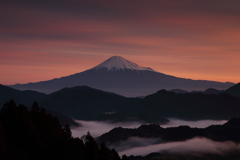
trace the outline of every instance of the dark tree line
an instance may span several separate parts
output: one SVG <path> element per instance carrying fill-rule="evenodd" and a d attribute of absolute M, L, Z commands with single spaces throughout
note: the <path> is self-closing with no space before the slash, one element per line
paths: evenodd
<path fill-rule="evenodd" d="M 60 159 L 69 160 L 119 160 L 121 159 L 118 154 L 114 149 L 110 150 L 110 149 L 106 147 L 104 143 L 99 147 L 97 143 L 91 135 L 88 132 L 84 141 L 78 138 L 73 138 L 68 124 L 62 128 L 57 118 L 52 116 L 51 114 L 47 114 L 43 108 L 39 108 L 36 102 L 32 105 L 30 112 L 24 105 L 17 106 L 13 100 L 12 100 L 4 104 L 4 105 L 0 112 L 0 160 L 41 160 L 43 159 L 48 160 L 53 159 L 62 160 Z M 128 159 L 124 155 L 122 159 Z"/>

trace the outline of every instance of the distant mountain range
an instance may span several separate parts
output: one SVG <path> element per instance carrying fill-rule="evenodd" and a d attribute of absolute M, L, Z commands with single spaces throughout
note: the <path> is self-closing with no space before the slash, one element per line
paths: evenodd
<path fill-rule="evenodd" d="M 5 103 L 12 99 L 13 100 L 14 100 L 17 105 L 21 104 L 26 105 L 29 109 L 36 100 L 37 102 L 47 97 L 47 95 L 46 94 L 28 90 L 29 91 L 21 91 L 5 86 L 0 84 L 0 109 L 2 108 Z M 54 111 L 47 109 L 46 112 L 49 113 L 54 116 L 58 117 L 59 121 L 62 126 L 66 126 L 64 125 L 66 124 L 77 126 L 81 124 L 76 123 L 73 119 L 68 117 L 63 113 L 62 114 L 56 111 Z"/>
<path fill-rule="evenodd" d="M 11 99 L 13 99 L 16 103 L 17 104 L 23 104 L 27 106 L 31 106 L 35 101 L 38 101 L 46 97 L 47 96 L 46 94 L 35 91 L 29 90 L 22 91 L 6 86 L 0 84 L 0 105 L 4 104 L 5 103 Z"/>
<path fill-rule="evenodd" d="M 204 91 L 193 91 L 189 92 L 181 89 L 176 89 L 168 90 L 169 92 L 173 92 L 178 94 L 181 93 L 179 94 L 184 94 L 188 93 L 193 94 L 199 93 L 206 94 L 216 94 L 227 93 L 234 96 L 239 97 L 240 97 L 240 83 L 239 83 L 235 85 L 234 85 L 226 90 L 218 90 L 213 88 L 209 88 Z"/>
<path fill-rule="evenodd" d="M 0 101 L 2 104 L 11 99 L 17 99 L 19 103 L 31 104 L 35 101 L 39 102 L 39 106 L 51 110 L 59 112 L 69 117 L 86 120 L 98 120 L 98 118 L 107 113 L 117 113 L 127 115 L 124 119 L 134 117 L 138 119 L 142 113 L 149 116 L 142 117 L 142 121 L 150 116 L 155 117 L 165 118 L 172 117 L 184 119 L 227 119 L 240 116 L 240 97 L 232 96 L 230 91 L 239 92 L 238 84 L 230 88 L 231 90 L 226 89 L 229 93 L 212 94 L 194 93 L 195 94 L 188 93 L 182 94 L 160 90 L 155 93 L 142 98 L 129 98 L 119 95 L 85 86 L 82 86 L 70 88 L 64 88 L 51 94 L 47 95 L 36 92 L 33 93 L 40 96 L 34 97 L 30 95 L 26 94 L 26 92 L 16 90 L 6 86 L 0 86 L 0 94 L 1 96 Z M 23 100 L 23 103 L 20 101 Z"/>
<path fill-rule="evenodd" d="M 182 94 L 178 94 L 164 90 L 160 90 L 153 94 L 147 96 L 143 98 L 129 98 L 125 97 L 115 94 L 91 88 L 86 86 L 81 87 L 65 88 L 49 95 L 38 103 L 41 105 L 52 110 L 56 110 L 69 116 L 78 119 L 93 119 L 98 117 L 106 113 L 119 113 L 129 115 L 148 114 L 153 116 L 166 117 L 173 117 L 185 119 L 227 119 L 240 116 L 240 98 L 231 95 L 226 93 L 215 94 L 191 93 Z"/>
<path fill-rule="evenodd" d="M 224 90 L 222 91 L 212 88 L 209 88 L 204 91 L 193 91 L 189 92 L 181 89 L 176 89 L 168 90 L 169 92 L 173 92 L 179 94 L 177 93 L 184 94 L 188 93 L 193 94 L 199 93 L 208 94 L 218 94 L 226 92 Z"/>
<path fill-rule="evenodd" d="M 163 118 L 157 115 L 148 114 L 142 113 L 141 114 L 129 115 L 118 113 L 106 113 L 101 115 L 91 120 L 98 121 L 102 121 L 110 123 L 117 123 L 126 122 L 124 123 L 133 122 L 137 122 L 150 123 L 165 124 L 169 122 L 169 120 L 165 118 Z"/>
<path fill-rule="evenodd" d="M 113 92 L 125 96 L 132 97 L 143 96 L 154 93 L 161 89 L 165 89 L 167 90 L 179 88 L 187 91 L 191 91 L 196 90 L 203 91 L 209 88 L 214 88 L 220 90 L 224 90 L 234 85 L 234 83 L 227 82 L 225 83 L 212 81 L 200 80 L 195 80 L 180 78 L 168 75 L 155 71 L 150 68 L 140 66 L 119 56 L 113 56 L 102 63 L 88 70 L 68 76 L 40 82 L 24 84 L 20 84 L 12 85 L 11 87 L 16 89 L 23 90 L 33 90 L 45 93 L 51 93 L 66 87 L 72 87 L 85 85 L 110 92 Z"/>

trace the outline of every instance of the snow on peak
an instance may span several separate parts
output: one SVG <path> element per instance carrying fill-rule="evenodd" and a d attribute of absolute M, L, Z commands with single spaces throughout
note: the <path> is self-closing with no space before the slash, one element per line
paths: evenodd
<path fill-rule="evenodd" d="M 120 56 L 113 56 L 111 57 L 105 61 L 93 68 L 94 69 L 99 70 L 97 69 L 103 68 L 107 68 L 109 70 L 118 70 L 123 69 L 138 70 L 145 71 L 143 70 L 151 71 L 155 71 L 152 69 L 147 67 L 143 67 L 138 65 L 137 64 L 127 60 Z"/>

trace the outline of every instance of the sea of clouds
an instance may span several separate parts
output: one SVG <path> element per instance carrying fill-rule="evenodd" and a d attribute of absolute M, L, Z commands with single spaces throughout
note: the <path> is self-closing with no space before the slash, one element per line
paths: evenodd
<path fill-rule="evenodd" d="M 90 132 L 93 137 L 97 137 L 103 134 L 104 133 L 108 132 L 112 129 L 116 127 L 131 128 L 137 128 L 142 125 L 145 124 L 149 124 L 147 123 L 137 122 L 115 123 L 111 123 L 95 121 L 89 121 L 75 120 L 83 126 L 77 127 L 72 127 L 71 130 L 74 138 L 75 137 L 80 137 L 80 138 L 84 135 L 86 135 L 88 131 Z M 227 122 L 226 120 L 207 120 L 189 121 L 171 118 L 167 118 L 169 119 L 169 122 L 167 124 L 161 125 L 160 126 L 164 128 L 171 127 L 176 127 L 182 125 L 187 125 L 191 127 L 203 128 L 207 127 L 211 125 L 219 125 L 223 124 Z"/>
<path fill-rule="evenodd" d="M 138 155 L 145 156 L 150 153 L 157 152 L 161 153 L 162 152 L 174 153 L 183 154 L 195 154 L 193 153 L 200 154 L 209 153 L 216 154 L 220 154 L 220 155 L 233 151 L 240 151 L 240 144 L 235 143 L 230 141 L 223 142 L 219 142 L 213 141 L 207 138 L 195 137 L 195 138 L 184 141 L 178 142 L 170 142 L 158 144 L 153 144 L 145 146 L 135 147 L 129 148 L 118 152 L 121 156 L 125 154 L 126 155 L 128 156 L 133 155 Z M 127 142 L 128 141 L 124 142 L 127 143 Z"/>
<path fill-rule="evenodd" d="M 186 141 L 176 142 L 165 142 L 158 138 L 147 138 L 135 137 L 131 137 L 125 141 L 120 141 L 114 144 L 109 144 L 108 147 L 111 148 L 115 148 L 115 150 L 119 152 L 119 156 L 124 154 L 128 156 L 133 155 L 139 155 L 144 156 L 150 153 L 155 152 L 160 152 L 179 153 L 183 154 L 194 153 L 206 153 L 223 154 L 235 150 L 240 150 L 240 145 L 230 141 L 226 142 L 216 142 L 206 138 L 200 137 L 196 137 L 192 139 Z M 107 132 L 116 127 L 131 128 L 137 128 L 143 124 L 148 124 L 140 122 L 118 123 L 112 123 L 93 121 L 89 121 L 75 120 L 82 125 L 79 127 L 75 127 L 71 128 L 72 133 L 73 137 L 78 137 L 80 138 L 87 134 L 88 130 L 92 136 L 96 138 L 101 135 Z M 226 120 L 207 120 L 189 121 L 177 119 L 169 118 L 169 122 L 166 124 L 160 126 L 164 128 L 171 127 L 176 127 L 182 125 L 187 125 L 191 127 L 203 128 L 207 127 L 211 125 L 221 125 L 227 122 Z"/>

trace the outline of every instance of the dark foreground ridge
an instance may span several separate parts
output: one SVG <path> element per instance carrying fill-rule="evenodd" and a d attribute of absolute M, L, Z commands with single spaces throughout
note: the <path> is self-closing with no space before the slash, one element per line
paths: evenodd
<path fill-rule="evenodd" d="M 0 160 L 52 160 L 54 159 L 59 160 L 120 160 L 118 153 L 114 149 L 110 150 L 103 144 L 99 147 L 91 135 L 88 132 L 84 141 L 78 138 L 73 138 L 70 131 L 69 124 L 62 128 L 57 118 L 52 116 L 51 114 L 47 114 L 45 110 L 38 107 L 37 103 L 33 104 L 31 111 L 28 110 L 25 106 L 21 105 L 17 106 L 13 100 L 5 104 L 0 113 Z M 124 155 L 121 159 L 125 160 L 128 158 Z"/>
<path fill-rule="evenodd" d="M 116 146 L 118 148 L 129 149 L 130 151 L 132 147 L 140 147 L 139 155 L 141 152 L 141 145 L 135 145 L 137 144 L 129 139 L 136 138 L 144 140 L 151 138 L 155 139 L 154 145 L 158 144 L 165 145 L 176 143 L 186 143 L 193 139 L 206 139 L 210 141 L 209 139 L 213 140 L 212 142 L 221 144 L 234 143 L 235 141 L 235 148 L 230 148 L 228 147 L 224 149 L 218 150 L 218 153 L 210 151 L 200 152 L 202 151 L 192 151 L 190 147 L 188 149 L 184 149 L 180 152 L 172 152 L 171 148 L 164 150 L 160 150 L 156 153 L 151 153 L 151 150 L 147 149 L 147 145 L 145 149 L 149 151 L 150 154 L 145 156 L 137 156 L 138 154 L 134 155 L 128 155 L 130 160 L 227 160 L 240 160 L 240 151 L 238 146 L 237 146 L 240 141 L 240 118 L 233 118 L 226 123 L 222 125 L 214 125 L 204 128 L 191 128 L 188 126 L 183 126 L 168 128 L 163 128 L 156 124 L 147 125 L 143 125 L 138 128 L 132 129 L 119 127 L 113 129 L 109 132 L 104 134 L 96 140 L 100 143 L 105 142 L 107 146 Z M 212 145 L 213 149 L 217 146 Z M 198 145 L 199 142 L 194 144 Z"/>
<path fill-rule="evenodd" d="M 239 160 L 240 156 L 239 157 L 239 152 L 233 152 L 226 154 L 222 155 L 212 154 L 187 154 L 189 155 L 183 154 L 175 154 L 169 153 L 165 152 L 167 153 L 152 153 L 148 155 L 143 157 L 144 156 L 128 156 L 129 160 Z"/>
<path fill-rule="evenodd" d="M 238 143 L 240 142 L 240 118 L 233 118 L 226 123 L 222 125 L 212 125 L 208 127 L 204 128 L 192 128 L 188 126 L 182 126 L 167 128 L 163 128 L 158 125 L 160 124 L 157 124 L 143 125 L 137 128 L 132 129 L 128 128 L 123 128 L 121 127 L 115 128 L 108 132 L 100 136 L 97 140 L 100 143 L 104 142 L 107 144 L 111 144 L 122 141 L 125 141 L 131 137 L 152 138 L 158 138 L 166 142 L 184 141 L 196 137 L 204 137 L 210 139 L 214 141 L 232 141 Z"/>
<path fill-rule="evenodd" d="M 110 149 L 107 147 L 109 143 L 114 143 L 118 141 L 125 140 L 132 136 L 146 138 L 159 137 L 167 142 L 183 141 L 195 137 L 205 137 L 217 141 L 227 141 L 240 142 L 240 118 L 234 118 L 222 125 L 213 125 L 206 128 L 191 128 L 187 126 L 182 126 L 165 129 L 156 124 L 147 125 L 143 125 L 135 129 L 128 129 L 119 127 L 114 129 L 107 133 L 102 135 L 97 141 L 101 143 L 100 147 L 88 131 L 84 141 L 78 138 L 73 138 L 68 124 L 62 128 L 57 118 L 51 115 L 46 113 L 45 109 L 37 107 L 39 106 L 35 102 L 30 110 L 22 105 L 17 106 L 13 100 L 6 103 L 0 112 L 0 159 L 7 160 L 33 160 L 40 160 L 44 159 L 48 160 L 52 159 L 67 160 L 121 160 L 115 149 Z M 162 153 L 152 153 L 144 157 L 140 156 L 132 156 L 128 157 L 124 155 L 122 156 L 122 160 L 151 160 L 155 159 L 164 160 L 192 160 L 226 160 L 224 159 L 237 160 L 240 158 L 240 154 L 239 149 L 222 154 L 177 154 L 168 152 Z"/>

